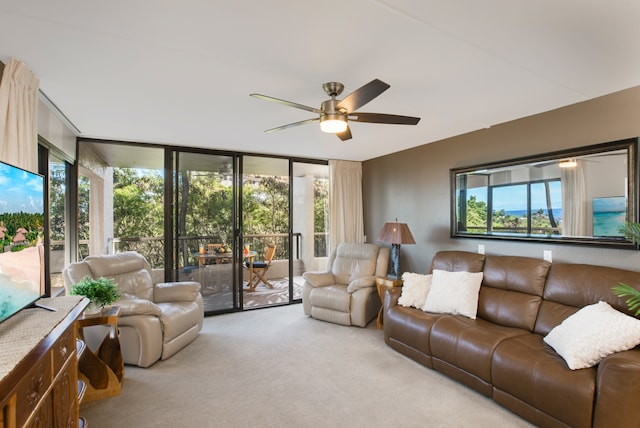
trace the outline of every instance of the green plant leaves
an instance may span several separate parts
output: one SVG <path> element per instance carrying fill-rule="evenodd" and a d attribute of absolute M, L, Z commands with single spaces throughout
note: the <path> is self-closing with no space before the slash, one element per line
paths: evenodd
<path fill-rule="evenodd" d="M 635 316 L 640 315 L 640 291 L 639 291 L 627 284 L 620 282 L 617 286 L 612 287 L 612 290 L 615 295 L 619 297 L 629 297 L 626 301 L 627 306 L 631 311 L 635 311 Z"/>
<path fill-rule="evenodd" d="M 102 277 L 95 279 L 88 276 L 77 283 L 73 285 L 71 292 L 74 295 L 81 295 L 86 297 L 90 300 L 92 304 L 101 308 L 114 302 L 120 297 L 120 293 L 114 279 Z"/>

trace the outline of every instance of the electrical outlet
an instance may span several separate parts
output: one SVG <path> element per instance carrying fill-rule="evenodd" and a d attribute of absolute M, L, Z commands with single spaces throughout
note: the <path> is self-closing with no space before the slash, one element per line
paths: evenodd
<path fill-rule="evenodd" d="M 485 253 L 485 245 L 481 244 L 479 244 L 478 247 L 478 254 L 484 255 Z"/>
<path fill-rule="evenodd" d="M 544 250 L 543 253 L 543 259 L 551 263 L 552 261 L 552 251 L 550 250 Z"/>

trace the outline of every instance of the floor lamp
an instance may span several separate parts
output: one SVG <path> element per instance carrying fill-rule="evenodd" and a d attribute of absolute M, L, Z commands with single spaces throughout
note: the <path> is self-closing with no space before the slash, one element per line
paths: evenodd
<path fill-rule="evenodd" d="M 407 224 L 405 223 L 398 223 L 396 218 L 396 222 L 386 222 L 377 239 L 378 241 L 392 244 L 391 252 L 392 272 L 387 276 L 400 280 L 402 272 L 400 270 L 400 248 L 402 244 L 414 244 L 416 243 Z"/>

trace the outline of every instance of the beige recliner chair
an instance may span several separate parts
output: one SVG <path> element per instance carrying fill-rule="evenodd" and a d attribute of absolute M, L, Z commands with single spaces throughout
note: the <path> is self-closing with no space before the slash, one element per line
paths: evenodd
<path fill-rule="evenodd" d="M 353 325 L 364 327 L 376 316 L 381 306 L 381 302 L 376 290 L 375 277 L 380 276 L 386 276 L 390 249 L 373 244 L 343 243 L 333 250 L 329 258 L 327 272 L 307 272 L 303 274 L 304 280 L 302 295 L 304 313 L 314 318 L 344 325 Z"/>
<path fill-rule="evenodd" d="M 160 359 L 167 359 L 194 340 L 198 335 L 202 327 L 204 316 L 204 306 L 200 291 L 201 285 L 197 282 L 184 282 L 154 283 L 151 267 L 145 257 L 136 252 L 131 251 L 111 255 L 97 256 L 90 256 L 79 262 L 70 264 L 63 272 L 66 292 L 70 294 L 72 285 L 87 276 L 113 278 L 118 285 L 122 296 L 114 305 L 120 306 L 120 316 L 118 322 L 119 336 L 124 363 L 144 367 L 148 367 Z M 99 344 L 105 333 L 105 328 L 85 328 L 84 334 L 88 345 Z"/>

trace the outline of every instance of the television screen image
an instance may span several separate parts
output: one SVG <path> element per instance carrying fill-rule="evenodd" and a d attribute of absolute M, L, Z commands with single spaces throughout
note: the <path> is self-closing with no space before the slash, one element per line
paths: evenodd
<path fill-rule="evenodd" d="M 44 271 L 44 180 L 42 176 L 8 164 L 0 162 L 0 322 L 4 321 L 25 307 L 30 305 L 45 294 Z"/>

